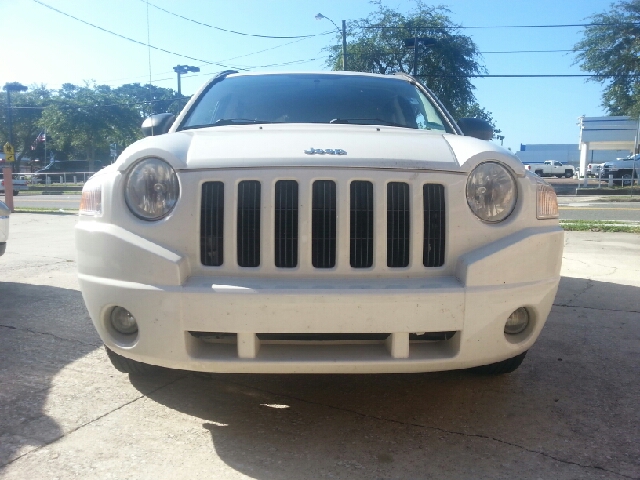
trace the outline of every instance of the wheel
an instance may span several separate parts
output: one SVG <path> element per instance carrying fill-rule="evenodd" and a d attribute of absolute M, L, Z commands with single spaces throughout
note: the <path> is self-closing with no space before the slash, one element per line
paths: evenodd
<path fill-rule="evenodd" d="M 14 196 L 18 196 L 19 195 L 19 191 L 14 190 L 13 193 Z"/>
<path fill-rule="evenodd" d="M 541 177 L 545 176 L 543 174 L 543 170 L 537 170 L 536 169 L 535 174 Z"/>
<path fill-rule="evenodd" d="M 475 373 L 483 375 L 498 375 L 510 373 L 516 370 L 522 363 L 526 355 L 527 351 L 526 351 L 516 356 L 497 363 L 475 367 L 469 370 Z"/>
<path fill-rule="evenodd" d="M 158 367 L 133 360 L 122 356 L 112 351 L 105 345 L 106 352 L 113 366 L 119 371 L 123 373 L 134 374 L 138 374 L 140 375 L 152 373 L 158 370 Z"/>
<path fill-rule="evenodd" d="M 564 176 L 566 177 L 564 178 L 569 178 L 573 177 L 573 173 L 570 171 L 566 171 Z"/>

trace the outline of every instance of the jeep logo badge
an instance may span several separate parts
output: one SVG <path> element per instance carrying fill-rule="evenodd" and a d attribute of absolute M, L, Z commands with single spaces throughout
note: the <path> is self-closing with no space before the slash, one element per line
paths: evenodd
<path fill-rule="evenodd" d="M 316 149 L 312 147 L 308 150 L 305 150 L 304 153 L 309 155 L 313 155 L 317 154 L 322 155 L 328 154 L 329 155 L 345 155 L 348 153 L 347 152 L 341 149 Z"/>

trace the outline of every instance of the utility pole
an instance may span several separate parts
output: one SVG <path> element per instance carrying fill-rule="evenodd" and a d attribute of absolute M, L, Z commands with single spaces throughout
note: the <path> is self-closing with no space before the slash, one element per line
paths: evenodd
<path fill-rule="evenodd" d="M 15 161 L 15 155 L 12 119 L 11 96 L 11 92 L 19 92 L 26 91 L 27 87 L 17 82 L 13 82 L 9 83 L 6 83 L 3 88 L 7 93 L 7 115 L 9 135 L 9 141 L 2 147 L 5 154 L 5 163 L 3 169 L 3 176 L 5 196 L 5 202 L 12 213 L 14 211 L 13 204 L 13 184 L 12 180 L 13 168 L 13 164 Z"/>
<path fill-rule="evenodd" d="M 343 45 L 342 49 L 343 59 L 343 71 L 347 71 L 347 51 L 346 30 L 346 21 L 342 19 L 342 37 Z"/>

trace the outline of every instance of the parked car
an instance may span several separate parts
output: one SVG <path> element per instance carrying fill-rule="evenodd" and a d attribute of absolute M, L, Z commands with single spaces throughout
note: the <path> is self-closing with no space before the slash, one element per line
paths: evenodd
<path fill-rule="evenodd" d="M 10 210 L 6 204 L 0 201 L 0 257 L 4 254 L 6 250 L 6 245 L 8 240 L 9 234 L 9 222 Z"/>
<path fill-rule="evenodd" d="M 69 161 L 55 161 L 50 163 L 43 168 L 35 172 L 32 178 L 34 183 L 65 183 L 84 181 L 93 173 L 99 171 L 103 166 L 100 161 L 95 161 L 92 169 L 89 161 L 79 160 L 71 160 Z"/>
<path fill-rule="evenodd" d="M 587 176 L 592 177 L 597 177 L 600 175 L 601 169 L 603 164 L 601 162 L 600 164 L 590 163 L 587 167 Z"/>
<path fill-rule="evenodd" d="M 24 191 L 28 190 L 28 186 L 27 181 L 25 178 L 18 176 L 13 176 L 12 181 L 13 194 L 14 196 L 18 195 L 20 191 Z M 5 193 L 5 186 L 4 177 L 0 170 L 0 193 Z"/>
<path fill-rule="evenodd" d="M 122 372 L 142 373 L 154 366 L 211 372 L 298 373 L 378 373 L 435 371 L 476 367 L 477 371 L 496 374 L 514 371 L 539 336 L 558 289 L 563 243 L 555 191 L 541 179 L 529 172 L 512 153 L 491 142 L 492 128 L 480 119 L 461 119 L 456 123 L 433 93 L 407 74 L 386 76 L 351 72 L 252 74 L 221 72 L 194 95 L 177 118 L 166 113 L 147 118 L 142 129 L 149 136 L 129 146 L 114 163 L 91 178 L 83 188 L 76 239 L 79 282 L 88 311 L 114 366 Z"/>

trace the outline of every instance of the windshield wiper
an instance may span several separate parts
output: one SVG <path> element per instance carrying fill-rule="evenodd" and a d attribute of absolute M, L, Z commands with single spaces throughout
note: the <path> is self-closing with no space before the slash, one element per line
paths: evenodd
<path fill-rule="evenodd" d="M 368 125 L 381 124 L 379 125 L 393 126 L 403 128 L 412 128 L 412 127 L 394 122 L 381 119 L 377 118 L 335 118 L 329 121 L 330 124 L 347 124 Z M 372 122 L 370 123 L 362 123 L 364 122 Z"/>
<path fill-rule="evenodd" d="M 220 119 L 210 124 L 196 125 L 186 126 L 180 130 L 197 129 L 217 126 L 234 125 L 264 124 L 279 123 L 281 122 L 275 122 L 263 120 L 252 119 L 238 118 L 232 119 Z"/>

